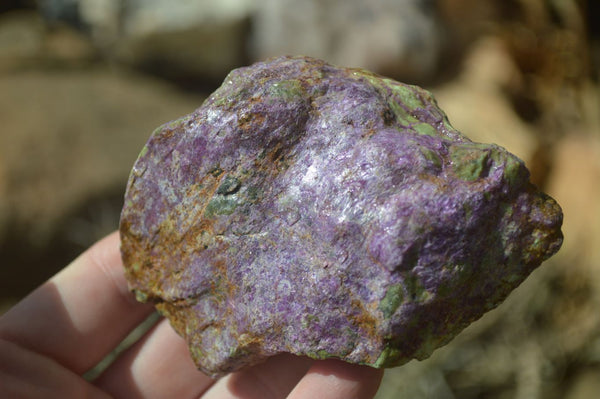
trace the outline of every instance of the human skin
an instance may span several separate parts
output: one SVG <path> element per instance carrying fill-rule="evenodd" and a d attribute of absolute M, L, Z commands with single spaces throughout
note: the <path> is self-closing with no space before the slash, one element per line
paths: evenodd
<path fill-rule="evenodd" d="M 94 381 L 86 381 L 81 375 L 94 366 L 120 342 L 124 337 L 153 311 L 152 305 L 138 303 L 128 289 L 119 252 L 119 233 L 113 233 L 94 245 L 64 269 L 17 304 L 0 318 L 0 397 L 5 398 L 203 398 L 326 398 L 372 398 L 378 389 L 383 371 L 364 366 L 355 365 L 336 360 L 313 360 L 288 354 L 275 356 L 262 363 L 219 379 L 213 379 L 198 371 L 190 358 L 186 343 L 172 329 L 166 320 L 161 320 L 141 339 L 129 348 Z"/>

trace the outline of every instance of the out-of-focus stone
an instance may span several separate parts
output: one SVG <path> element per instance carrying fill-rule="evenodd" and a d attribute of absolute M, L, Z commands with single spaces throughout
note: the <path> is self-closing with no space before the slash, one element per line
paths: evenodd
<path fill-rule="evenodd" d="M 23 238 L 32 245 L 44 246 L 56 231 L 63 228 L 64 218 L 84 203 L 102 193 L 110 192 L 125 184 L 130 167 L 132 154 L 136 154 L 146 138 L 138 132 L 141 125 L 149 129 L 161 121 L 191 110 L 202 97 L 183 95 L 152 79 L 143 79 L 102 70 L 85 71 L 73 70 L 68 73 L 60 72 L 47 73 L 36 71 L 14 73 L 0 78 L 0 118 L 2 125 L 0 136 L 0 212 L 5 214 L 0 217 L 0 233 L 10 226 L 27 236 Z"/>
<path fill-rule="evenodd" d="M 14 70 L 24 66 L 28 66 L 39 61 L 44 39 L 44 29 L 42 21 L 35 13 L 29 12 L 20 12 L 14 11 L 4 14 L 0 14 L 0 72 Z"/>
<path fill-rule="evenodd" d="M 453 125 L 467 136 L 476 141 L 496 143 L 506 148 L 527 163 L 531 161 L 539 144 L 533 127 L 521 120 L 515 112 L 503 89 L 518 73 L 514 64 L 507 54 L 501 41 L 492 37 L 487 37 L 476 42 L 465 59 L 463 71 L 455 81 L 436 88 L 433 91 L 440 105 L 448 114 Z"/>
<path fill-rule="evenodd" d="M 245 45 L 248 28 L 247 20 L 235 20 L 200 23 L 195 26 L 167 31 L 158 31 L 128 35 L 117 42 L 112 52 L 117 61 L 152 73 L 176 82 L 181 82 L 189 87 L 193 84 L 203 83 L 212 84 L 222 80 L 228 71 L 243 64 L 246 59 L 246 50 Z"/>
<path fill-rule="evenodd" d="M 499 146 L 474 143 L 455 130 L 427 91 L 358 69 L 337 68 L 317 59 L 281 57 L 231 72 L 221 87 L 196 111 L 157 129 L 143 149 L 131 173 L 121 219 L 122 253 L 128 279 L 139 300 L 153 302 L 188 342 L 194 360 L 204 372 L 217 376 L 284 351 L 320 359 L 332 357 L 376 367 L 393 367 L 414 358 L 425 358 L 489 309 L 494 308 L 544 260 L 560 249 L 562 214 L 556 202 L 529 183 L 529 174 L 522 161 Z"/>
<path fill-rule="evenodd" d="M 170 79 L 182 81 L 221 81 L 228 71 L 246 63 L 246 47 L 249 25 L 249 14 L 254 2 L 247 0 L 205 0 L 190 2 L 173 2 L 169 0 L 127 0 L 121 17 L 122 32 L 114 47 L 114 55 L 121 61 L 154 72 Z"/>
<path fill-rule="evenodd" d="M 67 67 L 84 67 L 89 65 L 98 59 L 99 55 L 97 49 L 92 45 L 91 41 L 80 32 L 72 28 L 65 25 L 58 25 L 46 31 L 44 44 L 43 55 L 45 64 L 55 68 L 58 66 Z"/>
<path fill-rule="evenodd" d="M 598 376 L 600 372 L 600 367 L 596 366 L 597 367 L 591 367 L 575 376 L 570 388 L 565 396 L 565 399 L 593 399 L 600 391 L 600 380 Z"/>
<path fill-rule="evenodd" d="M 300 1 L 290 0 L 269 0 L 260 2 L 253 19 L 252 55 L 256 60 L 286 54 L 301 54 L 320 58 L 336 64 L 364 68 L 396 78 L 411 82 L 431 79 L 437 71 L 439 58 L 444 44 L 442 31 L 435 3 L 427 0 L 389 0 L 370 2 L 355 0 L 337 0 L 324 2 L 319 0 Z"/>
<path fill-rule="evenodd" d="M 81 33 L 72 28 L 65 25 L 56 25 L 50 28 L 45 25 L 39 14 L 33 11 L 15 11 L 0 15 L 0 72 L 12 72 L 43 67 L 79 67 L 87 65 L 97 58 L 97 53 L 88 39 Z"/>
<path fill-rule="evenodd" d="M 174 80 L 185 81 L 222 79 L 228 70 L 243 64 L 246 59 L 246 46 L 248 31 L 248 19 L 254 3 L 248 0 L 210 0 L 175 2 L 168 0 L 48 0 L 42 4 L 42 11 L 48 21 L 66 21 L 88 32 L 96 46 L 104 52 L 108 58 L 155 73 Z"/>
<path fill-rule="evenodd" d="M 584 134 L 580 132 L 574 132 L 564 139 L 556 143 L 552 177 L 549 181 L 548 190 L 554 196 L 560 200 L 566 216 L 564 227 L 565 234 L 569 237 L 558 259 L 573 267 L 581 268 L 585 273 L 595 277 L 593 280 L 599 289 L 595 292 L 600 293 L 600 268 L 600 251 L 598 247 L 600 240 L 600 202 L 596 199 L 600 198 L 600 139 L 599 135 Z M 574 324 L 573 328 L 581 328 Z"/>

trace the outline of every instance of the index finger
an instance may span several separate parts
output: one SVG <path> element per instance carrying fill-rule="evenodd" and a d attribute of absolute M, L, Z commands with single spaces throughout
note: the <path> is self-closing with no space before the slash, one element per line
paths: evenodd
<path fill-rule="evenodd" d="M 326 397 L 329 399 L 372 399 L 375 395 L 379 387 L 383 374 L 383 370 L 374 368 L 367 366 L 347 363 L 340 360 L 332 359 L 315 361 L 312 366 L 289 395 L 287 399 L 309 399 L 321 397 Z"/>
<path fill-rule="evenodd" d="M 29 295 L 0 318 L 0 337 L 16 343 L 26 348 L 54 359 L 66 367 L 80 374 L 95 365 L 153 310 L 151 306 L 137 303 L 128 290 L 119 250 L 119 235 L 115 232 L 94 245 L 64 269 Z"/>

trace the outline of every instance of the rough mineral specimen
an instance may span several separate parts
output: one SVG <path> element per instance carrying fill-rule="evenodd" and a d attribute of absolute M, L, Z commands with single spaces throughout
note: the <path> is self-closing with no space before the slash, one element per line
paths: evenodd
<path fill-rule="evenodd" d="M 198 110 L 155 130 L 135 164 L 129 180 L 120 228 L 126 276 L 139 301 L 152 301 L 189 344 L 191 354 L 200 369 L 215 377 L 284 351 L 319 359 L 332 357 L 376 367 L 397 366 L 412 358 L 424 359 L 477 318 L 500 303 L 531 271 L 560 248 L 562 215 L 558 203 L 532 186 L 523 162 L 499 146 L 474 143 L 453 128 L 428 92 L 358 69 L 338 68 L 315 59 L 282 57 L 232 71 L 221 86 Z"/>

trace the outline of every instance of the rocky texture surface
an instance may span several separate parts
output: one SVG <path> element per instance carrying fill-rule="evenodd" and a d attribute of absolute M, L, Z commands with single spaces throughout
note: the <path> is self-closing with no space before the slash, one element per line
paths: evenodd
<path fill-rule="evenodd" d="M 140 155 L 130 177 L 121 222 L 122 251 L 128 279 L 139 300 L 153 302 L 189 344 L 193 358 L 203 371 L 218 376 L 282 351 L 317 358 L 333 357 L 377 367 L 397 366 L 414 357 L 425 358 L 485 312 L 499 304 L 541 262 L 558 250 L 562 241 L 560 208 L 552 199 L 536 190 L 522 161 L 498 146 L 473 143 L 451 127 L 429 93 L 361 70 L 338 68 L 311 58 L 280 58 L 233 71 L 222 85 L 196 112 L 156 129 Z"/>

